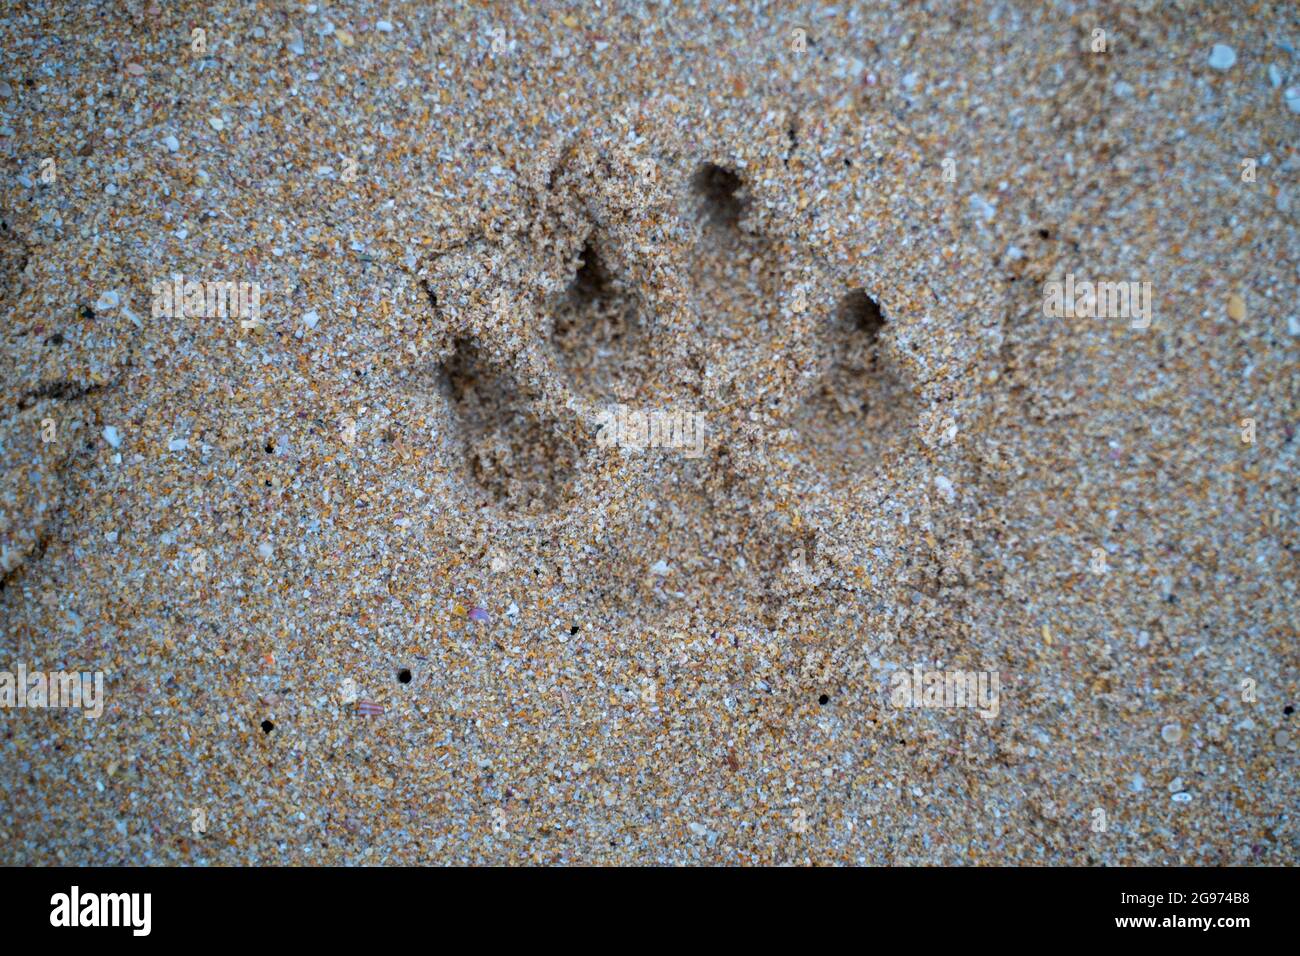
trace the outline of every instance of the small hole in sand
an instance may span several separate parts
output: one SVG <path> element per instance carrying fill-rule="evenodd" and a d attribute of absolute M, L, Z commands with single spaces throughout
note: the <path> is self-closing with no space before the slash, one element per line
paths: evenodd
<path fill-rule="evenodd" d="M 582 264 L 575 277 L 570 290 L 572 297 L 580 304 L 590 303 L 602 297 L 609 287 L 609 276 L 592 244 L 588 242 L 584 247 L 581 254 Z"/>
<path fill-rule="evenodd" d="M 409 669 L 403 668 L 398 673 L 398 679 L 401 684 L 409 684 L 412 679 L 412 674 Z"/>
<path fill-rule="evenodd" d="M 877 337 L 886 322 L 878 302 L 872 298 L 861 288 L 847 294 L 841 301 L 839 309 L 841 317 L 849 327 L 873 340 Z"/>
<path fill-rule="evenodd" d="M 694 192 L 701 199 L 703 216 L 709 223 L 736 228 L 744 212 L 744 204 L 738 194 L 743 185 L 739 175 L 714 163 L 704 163 L 693 177 L 692 185 Z"/>

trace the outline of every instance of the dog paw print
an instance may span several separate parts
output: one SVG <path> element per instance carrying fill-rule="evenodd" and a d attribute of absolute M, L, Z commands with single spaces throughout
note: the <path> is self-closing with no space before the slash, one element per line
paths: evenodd
<path fill-rule="evenodd" d="M 690 345 L 699 323 L 683 291 L 686 233 L 669 215 L 654 168 L 610 160 L 603 151 L 578 146 L 559 159 L 536 196 L 526 228 L 480 237 L 434 258 L 425 277 L 438 310 L 454 333 L 442 370 L 443 384 L 465 452 L 462 473 L 472 491 L 495 509 L 502 520 L 549 527 L 564 523 L 559 513 L 573 510 L 574 501 L 597 498 L 617 506 L 619 480 L 606 481 L 611 472 L 595 438 L 606 408 L 612 404 L 668 399 L 697 392 Z M 663 207 L 663 226 L 644 232 L 626 225 L 657 205 Z"/>
<path fill-rule="evenodd" d="M 979 298 L 894 280 L 886 268 L 897 253 L 884 246 L 847 255 L 833 223 L 815 224 L 788 164 L 760 169 L 728 153 L 687 157 L 632 152 L 618 141 L 588 134 L 544 159 L 525 210 L 425 262 L 422 276 L 450 333 L 442 367 L 443 392 L 462 448 L 458 470 L 462 497 L 502 522 L 553 534 L 595 532 L 614 542 L 655 545 L 675 554 L 683 572 L 708 574 L 767 587 L 792 569 L 805 577 L 838 564 L 849 568 L 861 543 L 854 530 L 929 483 L 936 451 L 951 442 L 956 430 L 958 381 L 972 366 L 959 341 L 971 331 L 945 318 Z M 675 425 L 703 423 L 704 447 L 688 455 Z M 631 432 L 653 440 L 627 441 L 627 421 L 638 422 Z M 610 439 L 615 421 L 625 432 Z"/>
<path fill-rule="evenodd" d="M 444 369 L 446 395 L 456 410 L 464 438 L 469 466 L 475 482 L 496 506 L 528 513 L 546 512 L 555 508 L 572 485 L 579 455 L 571 429 L 532 412 L 518 396 L 512 385 L 497 375 L 473 341 L 460 340 Z"/>

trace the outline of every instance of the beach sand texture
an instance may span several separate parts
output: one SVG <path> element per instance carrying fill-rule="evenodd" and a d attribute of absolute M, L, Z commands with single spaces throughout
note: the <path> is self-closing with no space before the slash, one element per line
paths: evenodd
<path fill-rule="evenodd" d="M 11 4 L 0 18 L 0 302 L 0 670 L 102 672 L 103 716 L 17 705 L 0 710 L 0 864 L 1294 864 L 1297 854 L 1297 443 L 1300 22 L 1293 4 L 736 4 L 128 3 Z M 1133 315 L 1047 314 L 1054 283 L 1134 283 Z M 956 672 L 997 679 L 997 700 L 966 707 L 897 690 Z M 256 284 L 258 315 L 219 314 L 199 283 Z"/>

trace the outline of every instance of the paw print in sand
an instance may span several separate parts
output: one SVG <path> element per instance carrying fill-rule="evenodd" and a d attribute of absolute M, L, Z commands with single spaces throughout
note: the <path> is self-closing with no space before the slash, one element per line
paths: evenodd
<path fill-rule="evenodd" d="M 457 481 L 463 501 L 498 521 L 552 538 L 583 539 L 671 555 L 676 573 L 706 575 L 730 587 L 772 589 L 793 574 L 796 587 L 834 573 L 852 587 L 864 578 L 858 557 L 864 525 L 907 525 L 909 500 L 931 486 L 961 414 L 956 382 L 976 364 L 959 339 L 981 333 L 955 316 L 993 300 L 987 290 L 939 290 L 931 279 L 914 287 L 887 272 L 898 249 L 845 242 L 804 203 L 797 172 L 753 167 L 733 154 L 680 157 L 635 153 L 612 140 L 585 135 L 540 162 L 527 204 L 511 221 L 429 259 L 422 274 L 450 333 L 441 380 L 461 449 Z M 618 408 L 693 415 L 706 431 L 702 456 L 678 447 L 623 447 L 600 436 Z"/>

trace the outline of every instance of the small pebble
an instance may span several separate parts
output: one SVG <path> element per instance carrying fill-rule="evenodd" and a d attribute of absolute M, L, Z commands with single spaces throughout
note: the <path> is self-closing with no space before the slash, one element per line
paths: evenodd
<path fill-rule="evenodd" d="M 1183 732 L 1179 723 L 1169 723 L 1162 727 L 1160 733 L 1163 740 L 1167 743 L 1172 745 L 1176 745 L 1182 740 Z"/>
<path fill-rule="evenodd" d="M 486 623 L 490 621 L 490 616 L 487 610 L 481 607 L 476 606 L 470 610 L 468 616 L 470 620 Z"/>
<path fill-rule="evenodd" d="M 170 134 L 161 139 L 161 144 L 170 152 L 174 153 L 178 151 L 179 147 L 179 142 L 176 136 Z"/>
<path fill-rule="evenodd" d="M 969 205 L 974 212 L 983 217 L 984 220 L 991 221 L 994 217 L 996 213 L 996 207 L 978 195 L 972 195 L 969 201 Z"/>
<path fill-rule="evenodd" d="M 122 443 L 122 437 L 118 429 L 114 426 L 106 426 L 103 430 L 103 438 L 114 448 L 119 448 Z"/>
<path fill-rule="evenodd" d="M 1225 71 L 1231 68 L 1236 63 L 1236 54 L 1233 48 L 1224 44 L 1214 44 L 1209 59 L 1209 65 L 1216 70 Z"/>
<path fill-rule="evenodd" d="M 1245 302 L 1241 295 L 1234 293 L 1229 296 L 1227 307 L 1228 316 L 1234 321 L 1240 322 L 1244 320 L 1246 316 L 1246 307 Z"/>

